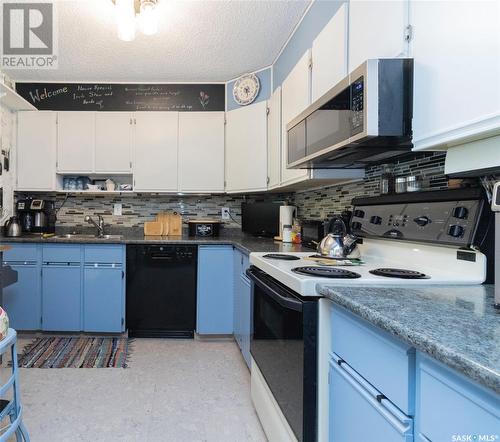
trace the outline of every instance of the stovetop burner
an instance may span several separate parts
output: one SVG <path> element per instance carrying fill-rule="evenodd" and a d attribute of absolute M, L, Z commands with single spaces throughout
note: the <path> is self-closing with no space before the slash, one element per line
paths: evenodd
<path fill-rule="evenodd" d="M 379 276 L 389 277 L 393 278 L 410 279 L 430 279 L 430 277 L 421 272 L 409 270 L 392 268 L 377 268 L 379 269 L 370 270 L 370 273 Z"/>
<path fill-rule="evenodd" d="M 263 258 L 275 259 L 280 260 L 286 260 L 290 261 L 295 260 L 300 260 L 300 257 L 293 255 L 283 254 L 275 253 L 271 253 L 269 254 L 263 255 Z"/>
<path fill-rule="evenodd" d="M 309 266 L 305 267 L 301 267 L 293 268 L 292 271 L 299 274 L 306 275 L 316 276 L 330 278 L 337 278 L 352 279 L 359 278 L 362 276 L 360 274 L 347 270 L 343 269 L 339 269 L 334 267 L 320 267 Z"/>

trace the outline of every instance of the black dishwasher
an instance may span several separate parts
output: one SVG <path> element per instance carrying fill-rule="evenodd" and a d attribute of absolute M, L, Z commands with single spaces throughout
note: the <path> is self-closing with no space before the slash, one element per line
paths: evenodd
<path fill-rule="evenodd" d="M 127 245 L 126 311 L 126 326 L 131 337 L 162 337 L 193 338 L 196 322 L 197 253 L 197 247 L 186 245 Z"/>

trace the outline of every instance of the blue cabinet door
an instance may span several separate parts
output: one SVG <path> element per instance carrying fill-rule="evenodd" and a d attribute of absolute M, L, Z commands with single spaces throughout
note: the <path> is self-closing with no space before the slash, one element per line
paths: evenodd
<path fill-rule="evenodd" d="M 48 331 L 81 331 L 81 268 L 79 263 L 68 263 L 65 265 L 44 265 L 42 269 L 42 329 Z"/>
<path fill-rule="evenodd" d="M 413 442 L 413 420 L 403 413 L 377 390 L 336 355 L 332 355 L 329 373 L 329 442 L 369 441 L 376 442 Z"/>
<path fill-rule="evenodd" d="M 242 343 L 241 348 L 243 356 L 248 367 L 250 368 L 251 363 L 250 344 L 252 330 L 253 314 L 253 306 L 250 281 L 246 276 L 242 275 L 240 276 L 241 296 L 241 325 Z"/>
<path fill-rule="evenodd" d="M 34 262 L 23 264 L 8 263 L 13 269 L 18 272 L 18 281 L 14 284 L 8 287 L 3 290 L 3 306 L 9 316 L 10 326 L 17 330 L 39 330 L 41 327 L 41 281 L 40 267 Z"/>
<path fill-rule="evenodd" d="M 83 303 L 84 331 L 91 332 L 119 332 L 123 331 L 124 323 L 123 313 L 124 299 L 124 282 L 122 269 L 106 265 L 99 265 L 86 265 L 84 269 L 84 284 Z"/>
<path fill-rule="evenodd" d="M 243 259 L 241 252 L 236 249 L 235 248 L 233 258 L 233 281 L 234 287 L 233 300 L 234 304 L 233 313 L 233 331 L 236 342 L 242 351 L 242 307 L 241 303 L 242 299 L 242 289 L 240 275 L 241 275 Z"/>
<path fill-rule="evenodd" d="M 231 246 L 200 246 L 198 254 L 198 275 L 197 298 L 197 332 L 200 334 L 233 334 L 233 328 L 233 250 Z"/>

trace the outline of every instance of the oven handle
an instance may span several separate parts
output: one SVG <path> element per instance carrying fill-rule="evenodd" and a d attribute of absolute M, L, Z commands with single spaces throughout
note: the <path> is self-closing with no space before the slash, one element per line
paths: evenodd
<path fill-rule="evenodd" d="M 261 279 L 259 278 L 257 274 L 253 272 L 251 268 L 246 270 L 246 273 L 250 279 L 264 291 L 269 296 L 283 307 L 290 309 L 295 311 L 302 312 L 303 308 L 303 304 L 299 300 L 291 299 L 287 297 L 282 296 L 279 291 L 269 285 Z"/>

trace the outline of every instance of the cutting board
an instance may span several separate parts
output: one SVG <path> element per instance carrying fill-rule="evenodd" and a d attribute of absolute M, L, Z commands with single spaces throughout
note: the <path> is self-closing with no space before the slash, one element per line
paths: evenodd
<path fill-rule="evenodd" d="M 182 217 L 176 212 L 172 212 L 174 213 L 169 214 L 169 227 L 168 234 L 174 236 L 181 236 L 182 234 Z"/>
<path fill-rule="evenodd" d="M 163 228 L 162 229 L 162 234 L 165 235 L 169 235 L 170 226 L 169 225 L 169 221 L 170 217 L 169 213 L 165 212 L 159 212 L 156 217 L 156 221 L 162 223 Z"/>
<path fill-rule="evenodd" d="M 152 221 L 148 222 L 144 222 L 144 235 L 147 236 L 161 236 L 163 233 L 163 226 L 162 222 L 156 221 Z"/>

